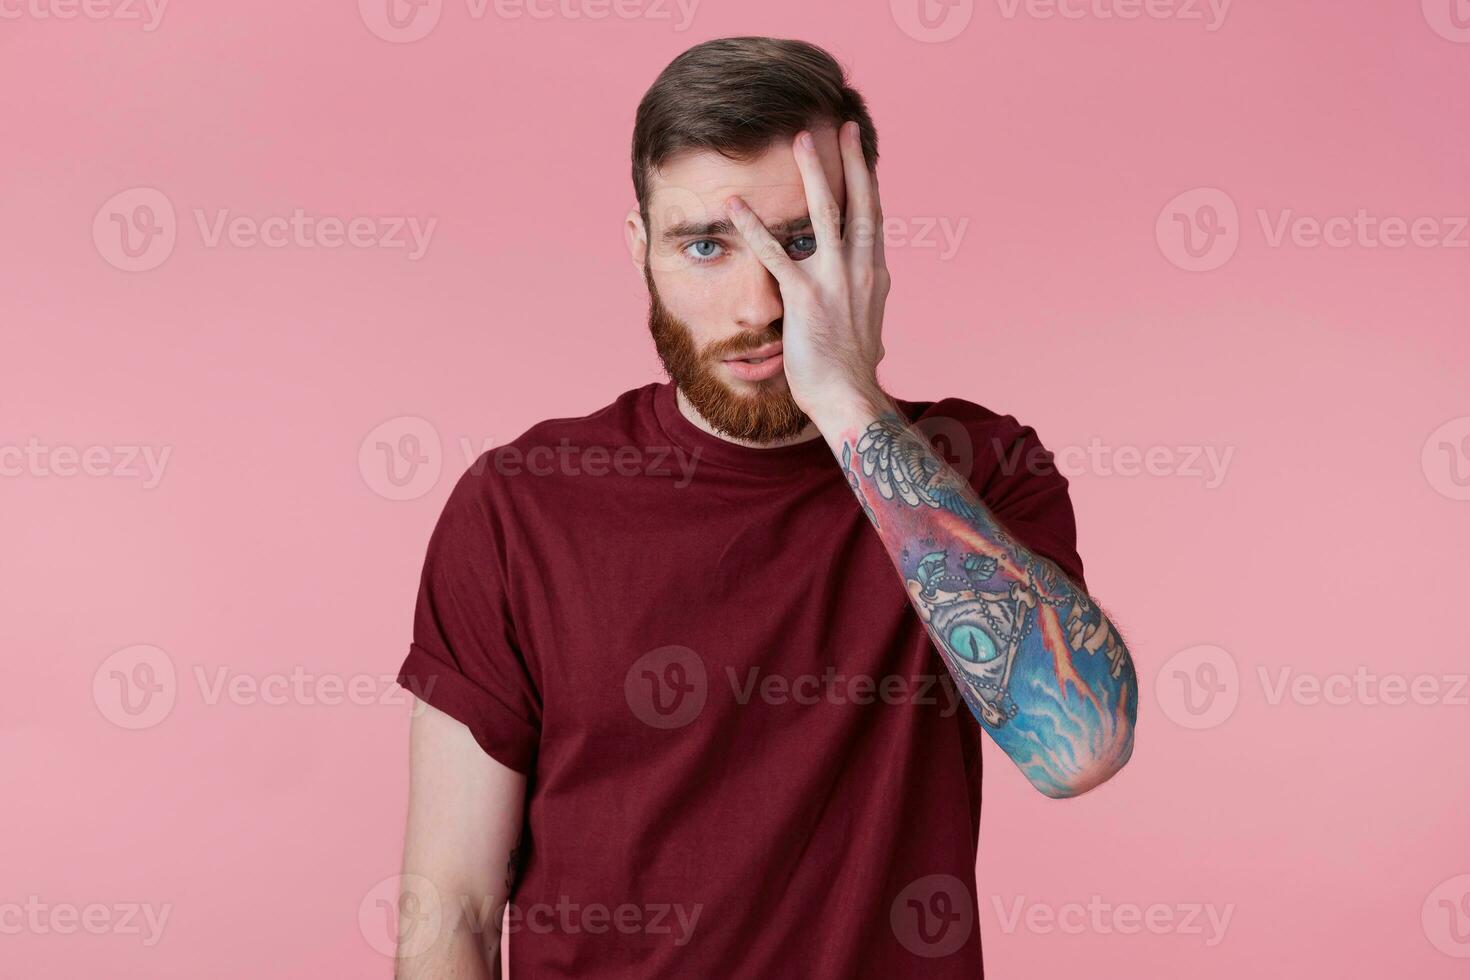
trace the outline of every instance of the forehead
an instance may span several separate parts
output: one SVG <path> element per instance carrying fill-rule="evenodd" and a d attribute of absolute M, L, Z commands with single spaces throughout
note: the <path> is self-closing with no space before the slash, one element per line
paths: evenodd
<path fill-rule="evenodd" d="M 790 142 L 782 138 L 748 160 L 733 160 L 711 150 L 689 151 L 675 155 L 650 173 L 648 207 L 652 233 L 680 222 L 711 220 L 727 214 L 725 201 L 734 194 L 746 201 L 765 224 L 770 225 L 807 215 L 806 191 Z M 811 129 L 828 184 L 840 207 L 846 202 L 841 159 L 834 128 L 829 125 Z"/>

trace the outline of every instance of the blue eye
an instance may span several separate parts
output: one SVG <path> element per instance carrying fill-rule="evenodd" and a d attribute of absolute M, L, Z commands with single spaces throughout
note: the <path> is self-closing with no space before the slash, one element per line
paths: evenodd
<path fill-rule="evenodd" d="M 697 262 L 704 262 L 711 261 L 718 256 L 717 250 L 721 248 L 719 244 L 710 240 L 700 240 L 687 245 L 685 251 L 695 250 L 689 256 Z M 708 247 L 708 252 L 700 250 Z"/>
<path fill-rule="evenodd" d="M 804 258 L 809 256 L 815 252 L 817 245 L 814 236 L 808 235 L 802 235 L 792 241 L 790 248 L 801 253 L 797 258 Z M 798 243 L 809 243 L 797 248 Z"/>

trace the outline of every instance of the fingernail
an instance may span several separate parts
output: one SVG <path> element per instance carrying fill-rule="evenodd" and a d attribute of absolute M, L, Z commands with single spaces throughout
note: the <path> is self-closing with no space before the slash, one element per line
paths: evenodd
<path fill-rule="evenodd" d="M 800 137 L 800 140 L 803 146 L 808 149 L 812 149 L 814 146 L 813 136 L 808 132 L 803 132 Z"/>
<path fill-rule="evenodd" d="M 737 197 L 733 197 L 728 200 L 728 206 L 731 211 L 743 211 L 745 206 L 742 200 Z"/>

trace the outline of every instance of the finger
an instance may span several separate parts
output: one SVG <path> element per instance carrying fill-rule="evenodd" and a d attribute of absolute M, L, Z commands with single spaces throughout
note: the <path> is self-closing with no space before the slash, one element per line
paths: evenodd
<path fill-rule="evenodd" d="M 803 182 L 809 215 L 817 242 L 817 254 L 838 254 L 842 243 L 842 211 L 828 182 L 810 132 L 802 131 L 795 141 L 794 154 Z"/>
<path fill-rule="evenodd" d="M 782 286 L 794 283 L 797 272 L 795 263 L 740 197 L 733 196 L 727 200 L 727 208 L 740 235 L 762 263 Z"/>
<path fill-rule="evenodd" d="M 876 171 L 870 169 L 870 187 L 873 201 L 875 226 L 874 239 L 874 263 L 876 267 L 886 268 L 884 216 Z"/>
<path fill-rule="evenodd" d="M 875 177 L 868 168 L 862 151 L 859 124 L 850 121 L 843 124 L 839 136 L 846 188 L 847 232 L 845 239 L 857 257 L 872 257 L 876 243 L 881 246 L 881 226 L 878 221 L 878 207 L 875 195 Z"/>
<path fill-rule="evenodd" d="M 874 249 L 875 265 L 886 269 L 884 218 L 884 213 L 876 167 L 872 169 L 867 169 L 865 164 L 864 168 L 869 176 L 869 190 L 871 194 L 873 210 L 875 221 L 875 236 Z M 858 125 L 854 122 L 854 131 Z"/>

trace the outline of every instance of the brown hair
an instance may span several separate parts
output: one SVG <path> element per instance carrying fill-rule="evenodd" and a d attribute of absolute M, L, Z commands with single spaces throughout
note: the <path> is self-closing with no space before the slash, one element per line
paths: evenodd
<path fill-rule="evenodd" d="M 863 153 L 870 170 L 878 160 L 877 134 L 862 96 L 847 84 L 846 71 L 827 51 L 804 41 L 743 35 L 706 41 L 683 52 L 664 69 L 639 103 L 632 137 L 632 176 L 640 212 L 648 228 L 647 198 L 649 172 L 677 154 L 689 150 L 712 150 L 737 161 L 752 158 L 780 139 L 793 139 L 798 132 L 824 121 L 837 125 L 850 119 L 859 123 Z"/>

